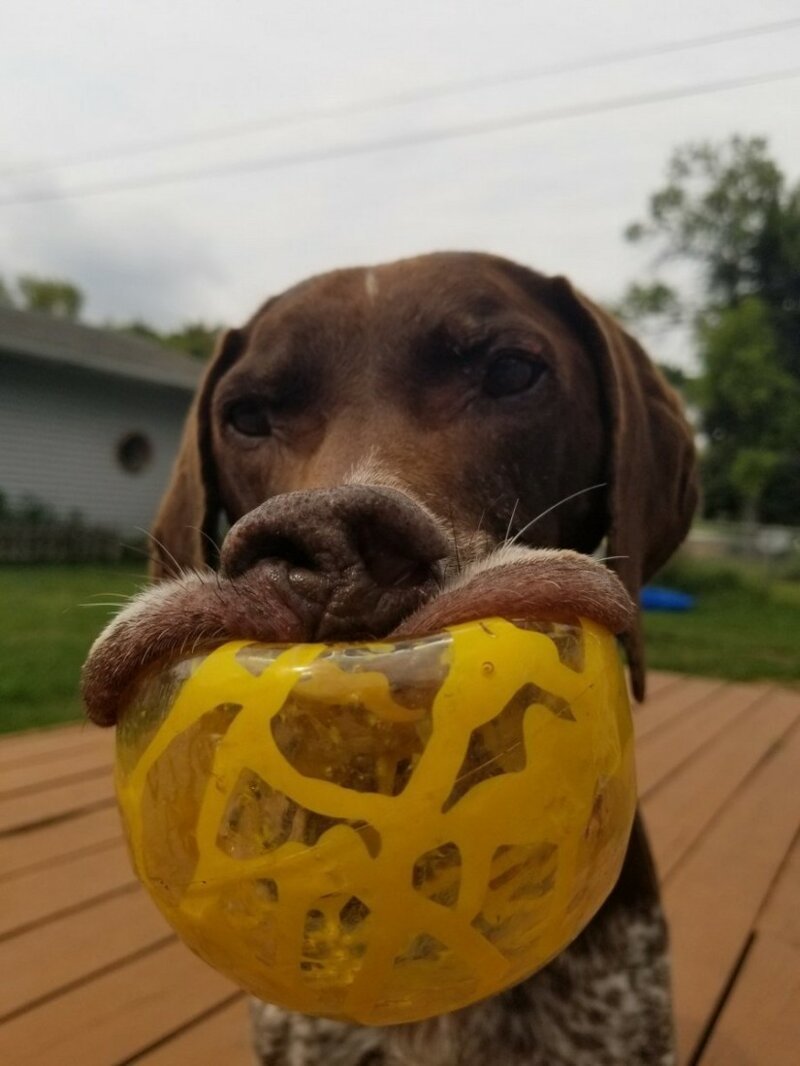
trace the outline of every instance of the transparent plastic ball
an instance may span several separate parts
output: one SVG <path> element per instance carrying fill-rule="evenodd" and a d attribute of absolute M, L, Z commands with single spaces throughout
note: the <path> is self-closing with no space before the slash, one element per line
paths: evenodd
<path fill-rule="evenodd" d="M 135 870 L 167 920 L 197 954 L 261 999 L 294 1010 L 372 1025 L 407 1022 L 455 1010 L 521 981 L 562 951 L 595 914 L 618 878 L 635 810 L 632 728 L 626 687 L 614 636 L 592 623 L 519 623 L 490 619 L 452 627 L 437 635 L 394 643 L 271 646 L 241 640 L 171 664 L 141 680 L 117 727 L 117 792 Z"/>

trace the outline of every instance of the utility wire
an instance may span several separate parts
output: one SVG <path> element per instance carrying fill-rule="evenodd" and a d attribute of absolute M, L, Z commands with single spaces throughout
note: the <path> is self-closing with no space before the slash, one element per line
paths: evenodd
<path fill-rule="evenodd" d="M 394 93 L 357 100 L 296 110 L 246 122 L 201 130 L 160 139 L 147 140 L 101 149 L 96 153 L 62 155 L 51 159 L 23 161 L 0 167 L 0 177 L 20 175 L 105 162 L 242 137 L 251 134 L 326 119 L 386 109 L 568 73 L 574 73 L 637 60 L 800 28 L 800 16 L 772 22 L 762 23 L 723 32 L 600 54 L 537 68 L 457 80 L 413 88 Z"/>
<path fill-rule="evenodd" d="M 86 183 L 59 190 L 37 190 L 0 198 L 0 207 L 30 203 L 83 199 L 101 195 L 196 181 L 206 178 L 277 170 L 458 139 L 462 139 L 537 125 L 549 122 L 626 110 L 659 103 L 784 81 L 800 76 L 800 66 L 781 71 L 611 98 L 594 102 L 521 113 L 505 117 L 469 122 L 388 137 L 272 155 L 256 159 L 210 165 L 198 168 L 171 171 L 135 178 Z"/>

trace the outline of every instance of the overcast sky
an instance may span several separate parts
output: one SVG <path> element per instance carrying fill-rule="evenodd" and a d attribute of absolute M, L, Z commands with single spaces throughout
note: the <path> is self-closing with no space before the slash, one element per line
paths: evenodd
<path fill-rule="evenodd" d="M 166 328 L 193 318 L 230 323 L 241 321 L 264 297 L 313 272 L 445 248 L 492 250 L 549 272 L 565 272 L 595 298 L 610 300 L 646 268 L 643 255 L 622 241 L 624 224 L 642 215 L 648 194 L 660 184 L 670 149 L 686 140 L 726 138 L 734 133 L 767 135 L 777 161 L 794 181 L 800 177 L 800 78 L 526 124 L 509 129 L 270 169 L 253 168 L 258 161 L 522 116 L 800 68 L 800 28 L 439 97 L 432 100 L 303 122 L 70 167 L 58 162 L 215 130 L 466 79 L 499 77 L 800 16 L 796 0 L 762 0 L 761 5 L 724 0 L 608 0 L 604 2 L 503 0 L 240 0 L 230 3 L 109 0 L 31 0 L 4 7 L 0 40 L 0 276 L 31 272 L 71 278 L 87 292 L 89 321 L 144 319 Z M 239 164 L 251 170 L 88 196 L 87 188 Z M 71 192 L 72 197 L 14 204 L 8 200 Z M 666 344 L 667 359 L 682 362 L 683 352 L 674 339 Z"/>

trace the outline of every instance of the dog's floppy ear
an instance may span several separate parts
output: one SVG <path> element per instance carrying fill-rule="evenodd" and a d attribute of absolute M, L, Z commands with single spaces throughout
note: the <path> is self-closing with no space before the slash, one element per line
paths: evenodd
<path fill-rule="evenodd" d="M 202 379 L 187 417 L 181 442 L 170 481 L 162 500 L 151 530 L 150 573 L 156 580 L 176 575 L 176 569 L 197 568 L 214 562 L 214 545 L 220 514 L 220 506 L 211 445 L 211 399 L 215 386 L 223 374 L 238 358 L 244 348 L 245 331 L 233 329 L 226 332 L 219 340 L 213 357 Z"/>
<path fill-rule="evenodd" d="M 679 399 L 641 347 L 611 316 L 575 290 L 565 278 L 554 278 L 553 285 L 567 320 L 576 327 L 597 367 L 605 399 L 612 437 L 608 478 L 608 518 L 607 551 L 610 567 L 614 568 L 635 601 L 642 586 L 662 566 L 685 538 L 698 500 L 696 465 L 692 430 L 682 412 Z M 645 664 L 641 623 L 638 617 L 624 639 L 635 697 L 642 700 L 645 690 Z"/>

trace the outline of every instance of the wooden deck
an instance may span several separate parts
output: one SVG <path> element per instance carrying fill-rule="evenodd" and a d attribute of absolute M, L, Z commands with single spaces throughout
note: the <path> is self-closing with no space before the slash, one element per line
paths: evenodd
<path fill-rule="evenodd" d="M 0 740 L 0 1061 L 13 1066 L 123 1066 L 238 1066 L 249 1062 L 243 995 L 177 942 L 133 879 L 121 837 L 111 789 L 112 734 L 89 727 L 74 726 Z M 800 1058 L 800 693 L 765 685 L 740 685 L 661 674 L 651 678 L 651 697 L 637 717 L 640 790 L 659 865 L 672 929 L 676 1006 L 683 1063 L 702 1066 L 791 1066 Z"/>

